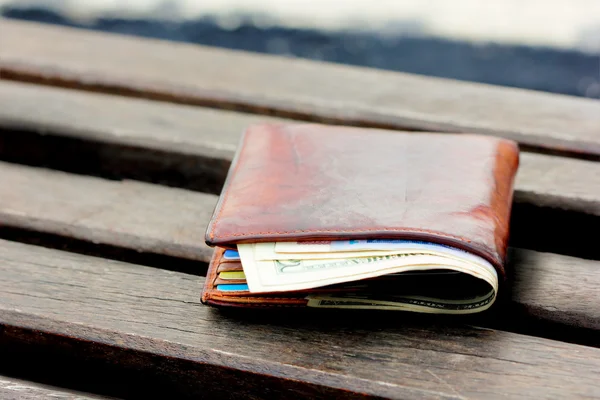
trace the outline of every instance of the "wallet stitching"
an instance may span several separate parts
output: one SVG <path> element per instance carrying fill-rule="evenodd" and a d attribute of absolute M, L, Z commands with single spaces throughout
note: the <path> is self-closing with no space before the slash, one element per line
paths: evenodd
<path fill-rule="evenodd" d="M 448 238 L 452 238 L 471 243 L 472 241 L 460 236 L 451 235 L 429 230 L 411 228 L 407 229 L 401 228 L 365 228 L 361 229 L 313 229 L 299 230 L 277 231 L 265 231 L 238 233 L 232 233 L 228 236 L 238 237 L 239 236 L 248 236 L 258 234 L 277 234 L 300 233 L 310 233 L 333 232 L 349 233 L 356 232 L 381 231 L 404 232 L 415 232 L 426 233 Z"/>
<path fill-rule="evenodd" d="M 255 307 L 259 308 L 276 307 L 303 307 L 306 305 L 300 304 L 266 304 L 262 303 L 264 304 L 247 304 L 240 307 Z M 231 304 L 217 304 L 219 303 L 215 304 L 221 307 L 231 306 Z M 221 301 L 224 303 L 228 303 L 224 300 L 215 299 L 214 301 Z M 240 303 L 243 304 L 245 303 Z"/>
<path fill-rule="evenodd" d="M 241 299 L 248 300 L 294 300 L 299 299 L 303 300 L 305 298 L 296 298 L 282 297 L 284 298 L 276 297 L 265 297 L 239 296 L 219 296 L 224 299 L 229 298 Z"/>

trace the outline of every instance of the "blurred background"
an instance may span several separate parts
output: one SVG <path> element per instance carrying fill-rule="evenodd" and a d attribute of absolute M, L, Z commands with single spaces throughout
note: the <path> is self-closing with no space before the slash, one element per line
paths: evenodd
<path fill-rule="evenodd" d="M 275 1 L 251 0 L 0 0 L 0 13 L 5 17 L 22 19 L 243 50 L 407 72 L 594 98 L 600 98 L 600 0 L 403 0 L 281 0 Z"/>

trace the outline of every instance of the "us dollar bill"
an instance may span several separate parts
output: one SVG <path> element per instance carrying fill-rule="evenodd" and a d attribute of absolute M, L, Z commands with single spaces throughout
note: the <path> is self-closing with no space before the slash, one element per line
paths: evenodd
<path fill-rule="evenodd" d="M 256 257 L 263 260 L 284 259 L 304 259 L 345 258 L 397 254 L 429 254 L 452 258 L 477 264 L 491 271 L 496 271 L 492 265 L 482 258 L 468 252 L 448 246 L 429 242 L 409 240 L 348 240 L 346 241 L 323 241 L 301 242 L 283 242 L 259 244 L 256 248 Z"/>
<path fill-rule="evenodd" d="M 469 274 L 488 283 L 493 291 L 497 293 L 498 283 L 496 271 L 488 262 L 482 259 L 474 262 L 468 258 L 462 259 L 456 256 L 448 256 L 435 251 L 403 252 L 396 254 L 374 255 L 358 252 L 353 252 L 353 257 L 318 259 L 319 258 L 276 259 L 278 253 L 274 251 L 270 259 L 264 259 L 264 251 L 273 251 L 275 243 L 238 244 L 238 249 L 248 285 L 251 292 L 260 293 L 294 291 L 377 277 L 414 271 L 443 270 L 454 271 Z"/>
<path fill-rule="evenodd" d="M 497 294 L 493 290 L 488 293 L 477 297 L 451 301 L 446 299 L 431 298 L 420 296 L 391 296 L 363 295 L 351 293 L 347 294 L 325 295 L 308 295 L 308 307 L 323 308 L 360 309 L 386 310 L 409 311 L 427 313 L 450 314 L 465 314 L 484 311 L 492 305 Z"/>

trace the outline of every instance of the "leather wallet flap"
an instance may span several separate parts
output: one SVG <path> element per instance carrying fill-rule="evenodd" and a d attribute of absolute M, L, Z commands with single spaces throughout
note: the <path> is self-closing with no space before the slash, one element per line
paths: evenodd
<path fill-rule="evenodd" d="M 507 243 L 514 178 L 518 164 L 518 147 L 514 142 L 490 137 L 465 134 L 413 133 L 309 124 L 289 125 L 264 124 L 250 127 L 243 136 L 206 234 L 207 244 L 231 247 L 238 243 L 263 241 L 338 240 L 373 238 L 391 238 L 424 240 L 455 246 L 482 256 L 494 264 L 501 271 Z"/>

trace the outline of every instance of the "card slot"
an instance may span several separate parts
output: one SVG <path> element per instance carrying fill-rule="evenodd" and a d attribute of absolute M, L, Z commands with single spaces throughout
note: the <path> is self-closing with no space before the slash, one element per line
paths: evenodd
<path fill-rule="evenodd" d="M 241 280 L 246 281 L 246 277 L 243 271 L 223 271 L 218 274 L 218 277 L 224 280 L 229 280 L 227 281 L 234 280 Z"/>
<path fill-rule="evenodd" d="M 228 259 L 222 258 L 221 261 L 221 263 L 238 263 L 241 261 L 238 259 Z"/>
<path fill-rule="evenodd" d="M 228 249 L 224 251 L 222 258 L 223 261 L 239 261 L 240 259 L 240 257 L 238 252 L 239 251 L 235 250 Z"/>
<path fill-rule="evenodd" d="M 235 292 L 248 293 L 248 286 L 245 284 L 217 284 L 216 286 L 216 290 L 222 292 Z"/>
<path fill-rule="evenodd" d="M 247 283 L 245 279 L 224 279 L 217 277 L 215 280 L 214 285 L 231 285 L 242 284 L 246 285 Z"/>
<path fill-rule="evenodd" d="M 233 261 L 225 263 L 221 262 L 217 268 L 217 273 L 225 272 L 242 271 L 243 271 L 242 264 L 238 261 L 234 262 Z"/>

